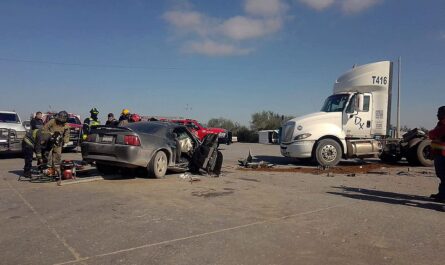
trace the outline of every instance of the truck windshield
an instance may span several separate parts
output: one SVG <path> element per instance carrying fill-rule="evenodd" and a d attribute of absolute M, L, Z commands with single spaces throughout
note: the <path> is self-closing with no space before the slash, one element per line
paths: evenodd
<path fill-rule="evenodd" d="M 10 113 L 0 113 L 0 122 L 9 123 L 20 123 L 19 119 L 17 115 L 18 114 Z"/>
<path fill-rule="evenodd" d="M 335 94 L 337 95 L 332 95 L 326 99 L 326 100 L 321 110 L 321 111 L 326 112 L 342 112 L 344 109 L 348 100 L 350 95 L 348 94 Z"/>

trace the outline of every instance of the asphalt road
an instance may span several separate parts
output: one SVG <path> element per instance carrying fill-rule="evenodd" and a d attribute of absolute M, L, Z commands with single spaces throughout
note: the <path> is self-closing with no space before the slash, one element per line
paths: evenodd
<path fill-rule="evenodd" d="M 238 159 L 246 156 L 250 148 L 255 157 L 277 164 L 278 169 L 307 168 L 280 156 L 278 146 L 238 143 L 224 147 L 224 174 L 219 178 L 201 177 L 201 181 L 191 182 L 179 178 L 180 174 L 170 174 L 166 179 L 120 178 L 116 176 L 92 182 L 58 186 L 54 183 L 33 183 L 17 180 L 23 166 L 23 159 L 11 157 L 0 158 L 0 264 L 7 264 L 355 264 L 442 264 L 445 259 L 445 215 L 442 204 L 432 202 L 427 197 L 437 189 L 438 182 L 432 168 L 389 167 L 383 165 L 373 173 L 359 173 L 355 175 L 316 173 L 238 170 L 236 164 Z M 79 153 L 64 154 L 64 158 L 80 159 Z M 97 171 L 91 170 L 90 175 L 96 175 Z"/>

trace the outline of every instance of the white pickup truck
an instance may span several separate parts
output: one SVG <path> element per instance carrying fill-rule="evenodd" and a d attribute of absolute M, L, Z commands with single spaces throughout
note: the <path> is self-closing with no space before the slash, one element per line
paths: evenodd
<path fill-rule="evenodd" d="M 21 152 L 22 148 L 22 141 L 26 133 L 26 130 L 20 119 L 19 115 L 15 112 L 7 111 L 0 111 L 0 153 L 8 153 Z"/>

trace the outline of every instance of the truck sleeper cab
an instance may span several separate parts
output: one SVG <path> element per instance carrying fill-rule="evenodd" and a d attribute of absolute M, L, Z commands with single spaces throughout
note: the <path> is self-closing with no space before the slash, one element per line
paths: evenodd
<path fill-rule="evenodd" d="M 282 129 L 280 150 L 283 156 L 305 159 L 311 158 L 323 166 L 333 166 L 339 163 L 340 159 L 358 157 L 362 158 L 378 156 L 382 150 L 382 144 L 377 138 L 387 135 L 387 115 L 390 105 L 388 99 L 390 98 L 391 76 L 392 63 L 388 61 L 383 61 L 354 68 L 338 78 L 334 86 L 334 94 L 326 99 L 320 112 L 315 113 L 293 119 L 287 122 Z"/>
<path fill-rule="evenodd" d="M 358 158 L 377 157 L 386 162 L 396 162 L 405 156 L 410 165 L 432 166 L 433 162 L 430 156 L 431 151 L 430 142 L 425 133 L 415 129 L 408 132 L 401 138 L 390 138 L 389 134 L 391 107 L 392 76 L 392 63 L 388 61 L 382 61 L 355 67 L 338 78 L 335 83 L 333 94 L 327 98 L 320 112 L 315 113 L 293 119 L 287 122 L 282 128 L 280 149 L 283 156 L 304 159 L 310 158 L 316 161 L 321 166 L 334 166 L 339 163 L 341 158 Z"/>

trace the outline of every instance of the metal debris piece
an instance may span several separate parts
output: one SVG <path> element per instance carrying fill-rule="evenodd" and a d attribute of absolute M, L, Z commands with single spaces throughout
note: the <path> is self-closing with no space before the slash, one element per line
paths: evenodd
<path fill-rule="evenodd" d="M 354 177 L 357 175 L 355 173 L 351 173 L 346 175 L 348 177 Z"/>

